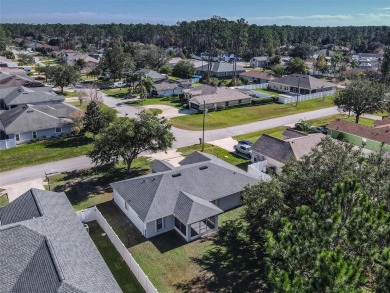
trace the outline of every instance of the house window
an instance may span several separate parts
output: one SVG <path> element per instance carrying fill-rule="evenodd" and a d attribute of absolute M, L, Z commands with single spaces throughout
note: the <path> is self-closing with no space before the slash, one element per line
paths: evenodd
<path fill-rule="evenodd" d="M 242 102 L 242 100 L 238 100 L 238 104 L 241 104 Z"/>
<path fill-rule="evenodd" d="M 156 231 L 160 231 L 160 230 L 164 229 L 164 218 L 160 218 L 156 220 Z"/>
<path fill-rule="evenodd" d="M 125 209 L 128 210 L 129 210 L 129 206 L 127 202 L 125 200 Z"/>
<path fill-rule="evenodd" d="M 225 106 L 228 107 L 229 106 L 229 102 L 227 102 L 229 101 L 225 102 Z"/>
<path fill-rule="evenodd" d="M 37 133 L 38 132 L 34 131 L 32 133 L 32 138 L 35 139 L 37 138 Z"/>
<path fill-rule="evenodd" d="M 20 141 L 20 134 L 16 134 L 15 137 L 16 141 Z"/>
<path fill-rule="evenodd" d="M 186 225 L 185 225 L 179 220 L 175 217 L 175 226 L 185 237 L 186 235 Z"/>
<path fill-rule="evenodd" d="M 55 131 L 57 133 L 61 133 L 62 131 L 63 130 L 59 127 L 60 128 L 56 128 Z"/>

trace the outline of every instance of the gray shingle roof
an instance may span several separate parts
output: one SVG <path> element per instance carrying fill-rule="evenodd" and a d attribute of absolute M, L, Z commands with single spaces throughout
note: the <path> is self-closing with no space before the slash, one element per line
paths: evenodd
<path fill-rule="evenodd" d="M 205 153 L 204 153 L 196 151 L 192 153 L 179 162 L 180 165 L 185 165 L 208 161 L 212 160 L 213 157 Z"/>
<path fill-rule="evenodd" d="M 200 90 L 192 89 L 189 91 L 192 96 L 189 101 L 198 104 L 203 104 L 203 102 L 207 103 L 205 104 L 214 103 L 239 100 L 250 99 L 250 96 L 241 91 L 237 89 L 233 89 L 226 87 L 222 87 L 202 86 Z"/>
<path fill-rule="evenodd" d="M 291 75 L 285 76 L 273 80 L 269 82 L 272 83 L 277 83 L 291 86 L 298 87 L 298 81 L 299 83 L 299 88 L 312 89 L 310 90 L 317 89 L 333 87 L 336 87 L 336 85 L 332 83 L 322 81 L 322 80 L 313 77 L 309 75 L 297 74 L 293 74 Z"/>
<path fill-rule="evenodd" d="M 162 75 L 159 73 L 155 71 L 148 69 L 142 69 L 135 72 L 138 73 L 142 73 L 146 75 L 147 76 L 151 77 L 154 81 L 155 82 L 161 81 L 167 79 L 166 76 Z"/>
<path fill-rule="evenodd" d="M 43 88 L 38 87 L 34 88 L 18 87 L 14 87 L 12 91 L 8 92 L 4 97 L 4 93 L 0 94 L 0 99 L 3 99 L 4 104 L 7 106 L 12 106 L 24 104 L 50 103 L 55 102 L 62 102 L 66 99 L 62 96 L 55 94 L 50 87 L 41 87 Z"/>
<path fill-rule="evenodd" d="M 155 173 L 162 172 L 174 169 L 175 167 L 173 165 L 166 161 L 162 160 L 155 160 L 150 166 L 153 172 Z"/>
<path fill-rule="evenodd" d="M 142 221 L 147 222 L 173 214 L 181 191 L 206 201 L 210 201 L 228 196 L 242 191 L 245 186 L 249 184 L 254 184 L 259 181 L 247 175 L 247 173 L 211 155 L 206 155 L 212 158 L 211 160 L 190 164 L 185 164 L 170 171 L 147 175 L 135 178 L 113 183 L 112 186 L 126 201 L 138 215 Z"/>
<path fill-rule="evenodd" d="M 65 293 L 94 292 L 121 292 L 114 278 L 70 204 L 65 194 L 35 189 L 32 189 L 20 196 L 21 200 L 17 205 L 10 204 L 1 210 L 2 214 L 6 208 L 8 214 L 14 213 L 12 219 L 25 219 L 25 220 L 6 225 L 0 225 L 0 292 L 61 292 Z M 29 200 L 22 197 L 33 197 L 42 213 L 39 217 L 31 218 L 32 215 L 28 208 Z M 23 209 L 22 202 L 26 205 Z"/>
<path fill-rule="evenodd" d="M 300 137 L 307 136 L 307 134 L 305 134 L 290 128 L 287 128 L 282 134 L 282 135 L 285 139 L 296 138 Z"/>
<path fill-rule="evenodd" d="M 289 158 L 294 157 L 294 154 L 289 143 L 285 141 L 275 138 L 266 134 L 263 134 L 252 146 L 252 150 L 261 154 L 265 156 L 273 159 L 279 162 L 286 162 Z"/>
<path fill-rule="evenodd" d="M 173 89 L 180 88 L 182 87 L 178 84 L 176 83 L 172 83 L 164 82 L 163 83 L 157 84 L 154 85 L 156 91 L 168 90 Z"/>
<path fill-rule="evenodd" d="M 6 134 L 27 132 L 60 127 L 66 125 L 70 125 L 71 121 L 67 119 L 71 113 L 79 110 L 72 106 L 62 103 L 47 105 L 22 105 L 6 111 L 0 114 L 0 130 L 3 130 Z"/>
<path fill-rule="evenodd" d="M 211 66 L 211 72 L 216 73 L 229 72 L 233 72 L 233 65 L 232 63 L 222 62 L 213 62 Z M 208 65 L 204 65 L 197 68 L 198 71 L 202 71 L 207 72 L 208 70 Z M 236 68 L 236 72 L 239 73 L 245 71 L 245 70 L 242 66 L 237 64 Z"/>
<path fill-rule="evenodd" d="M 223 213 L 221 209 L 216 206 L 208 201 L 192 195 L 188 193 L 184 192 L 180 192 L 177 200 L 173 215 L 178 219 L 184 224 L 191 224 L 216 215 Z"/>

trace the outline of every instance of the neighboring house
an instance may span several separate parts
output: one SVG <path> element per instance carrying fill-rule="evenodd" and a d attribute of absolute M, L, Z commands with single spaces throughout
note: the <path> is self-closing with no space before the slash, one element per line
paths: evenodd
<path fill-rule="evenodd" d="M 199 152 L 195 152 L 179 162 L 181 166 L 168 170 L 122 181 L 111 184 L 113 188 L 114 201 L 145 237 L 148 238 L 174 230 L 187 241 L 191 241 L 218 229 L 218 216 L 225 211 L 242 205 L 241 193 L 247 185 L 255 184 L 259 181 L 249 176 L 246 172 L 211 155 Z"/>
<path fill-rule="evenodd" d="M 263 162 L 262 169 L 263 172 L 272 173 L 272 170 L 279 172 L 286 162 L 290 159 L 300 160 L 304 156 L 309 154 L 326 135 L 319 133 L 310 134 L 306 135 L 295 132 L 293 133 L 289 131 L 288 133 L 284 133 L 284 135 L 287 139 L 283 140 L 264 134 L 252 145 L 252 156 L 251 161 L 254 163 Z"/>
<path fill-rule="evenodd" d="M 182 58 L 178 57 L 174 57 L 170 59 L 167 65 L 172 68 L 178 63 L 183 60 Z"/>
<path fill-rule="evenodd" d="M 242 79 L 247 79 L 256 84 L 268 83 L 273 80 L 277 78 L 276 76 L 270 73 L 257 71 L 255 70 L 250 70 L 252 71 L 248 71 L 240 73 L 239 76 Z"/>
<path fill-rule="evenodd" d="M 261 67 L 263 68 L 268 67 L 269 57 L 265 56 L 261 56 L 259 57 L 255 57 L 251 58 L 250 63 L 250 65 L 252 68 Z"/>
<path fill-rule="evenodd" d="M 65 194 L 37 189 L 31 189 L 4 207 L 0 208 L 0 292 L 61 292 L 65 293 L 100 292 L 122 292 L 120 288 L 89 235 L 86 229 L 74 211 Z"/>
<path fill-rule="evenodd" d="M 210 74 L 212 77 L 223 78 L 230 78 L 234 76 L 233 64 L 232 63 L 220 62 L 213 62 L 211 65 L 211 70 Z M 208 64 L 206 64 L 197 68 L 196 69 L 196 74 L 204 76 L 207 76 L 208 70 Z M 236 70 L 236 75 L 240 75 L 238 74 L 245 71 L 245 70 L 241 65 L 237 65 Z"/>
<path fill-rule="evenodd" d="M 30 87 L 42 86 L 43 85 L 32 78 L 26 75 L 26 73 L 20 74 L 22 73 L 15 73 L 1 72 L 0 70 L 0 89 L 12 87 L 17 87 L 21 86 Z"/>
<path fill-rule="evenodd" d="M 60 103 L 59 104 L 47 105 L 21 105 L 10 110 L 5 111 L 0 114 L 0 139 L 15 139 L 17 144 L 18 144 L 30 141 L 34 139 L 55 137 L 65 134 L 70 134 L 72 131 L 72 122 L 69 118 L 72 112 L 80 111 L 76 108 L 66 104 Z"/>
<path fill-rule="evenodd" d="M 153 79 L 154 83 L 159 83 L 164 81 L 167 80 L 167 76 L 165 75 L 163 75 L 153 70 L 147 69 L 142 69 L 135 72 L 137 74 L 141 74 L 141 73 Z"/>
<path fill-rule="evenodd" d="M 183 87 L 180 85 L 176 83 L 172 83 L 165 82 L 157 84 L 154 85 L 155 89 L 152 92 L 152 96 L 156 96 L 160 97 L 167 96 L 179 95 L 179 94 L 183 93 Z"/>
<path fill-rule="evenodd" d="M 363 146 L 365 148 L 369 150 L 375 151 L 379 151 L 383 147 L 385 151 L 390 151 L 390 123 L 387 118 L 379 121 L 375 124 L 375 127 L 370 127 L 351 122 L 344 121 L 339 119 L 333 121 L 327 126 L 328 132 L 333 138 L 342 139 L 350 143 L 359 147 Z"/>
<path fill-rule="evenodd" d="M 357 54 L 352 56 L 352 60 L 353 60 L 358 63 L 358 67 L 361 68 L 372 69 L 376 69 L 380 67 L 380 63 L 383 59 L 384 54 L 366 53 L 359 53 Z"/>
<path fill-rule="evenodd" d="M 14 108 L 20 105 L 27 104 L 36 105 L 45 104 L 47 105 L 61 103 L 66 99 L 64 97 L 53 92 L 51 87 L 36 87 L 32 88 L 20 87 L 11 87 L 0 90 L 0 109 L 7 110 Z"/>
<path fill-rule="evenodd" d="M 312 58 L 316 59 L 321 56 L 328 57 L 333 57 L 335 54 L 335 52 L 331 50 L 325 49 L 321 49 L 323 50 L 319 50 L 315 52 L 312 56 Z"/>
<path fill-rule="evenodd" d="M 233 89 L 226 87 L 216 87 L 208 85 L 198 87 L 189 89 L 183 89 L 185 99 L 189 100 L 188 101 L 189 107 L 198 111 L 202 112 L 204 109 L 204 103 L 206 108 L 206 109 L 213 110 L 222 109 L 234 106 L 249 104 L 251 103 L 251 97 L 243 92 L 237 89 Z"/>
<path fill-rule="evenodd" d="M 93 69 L 97 67 L 100 61 L 100 58 L 98 54 L 92 55 L 94 54 L 89 55 L 84 53 L 78 52 L 64 52 L 63 55 L 63 62 L 66 64 L 73 66 L 77 64 L 77 60 L 81 59 L 84 60 L 85 64 L 83 65 L 81 69 L 81 73 L 85 74 L 90 73 Z"/>
<path fill-rule="evenodd" d="M 284 76 L 280 78 L 277 78 L 269 82 L 269 89 L 277 90 L 277 91 L 289 93 L 297 93 L 299 87 L 299 92 L 303 95 L 321 92 L 327 92 L 336 90 L 336 85 L 332 83 L 326 82 L 308 75 L 298 74 L 291 74 L 293 75 Z"/>
<path fill-rule="evenodd" d="M 6 58 L 7 57 L 1 56 L 0 57 L 0 68 L 18 68 L 18 63 Z"/>

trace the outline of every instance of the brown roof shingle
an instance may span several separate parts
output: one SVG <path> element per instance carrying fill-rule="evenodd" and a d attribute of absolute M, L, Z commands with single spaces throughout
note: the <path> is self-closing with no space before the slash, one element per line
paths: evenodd
<path fill-rule="evenodd" d="M 275 75 L 269 73 L 257 71 L 255 70 L 250 70 L 252 71 L 243 72 L 238 75 L 241 77 L 248 77 L 260 79 L 269 80 L 273 80 L 277 78 Z"/>

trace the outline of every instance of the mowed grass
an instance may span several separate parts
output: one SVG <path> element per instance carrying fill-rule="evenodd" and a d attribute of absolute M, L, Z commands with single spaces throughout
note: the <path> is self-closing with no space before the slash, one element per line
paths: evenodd
<path fill-rule="evenodd" d="M 149 162 L 147 158 L 143 157 L 139 157 L 133 161 L 131 174 L 127 173 L 125 164 L 121 162 L 114 167 L 97 167 L 73 171 L 51 176 L 49 177 L 50 183 L 50 188 L 52 191 L 65 192 L 70 202 L 75 210 L 80 210 L 106 202 L 112 200 L 112 189 L 110 184 L 114 182 L 147 174 L 150 172 Z M 48 184 L 45 189 L 49 189 Z"/>
<path fill-rule="evenodd" d="M 117 98 L 123 98 L 123 96 L 129 94 L 129 90 L 126 86 L 126 88 L 116 88 L 112 89 L 102 90 L 102 92 L 109 96 Z"/>
<path fill-rule="evenodd" d="M 202 274 L 201 268 L 193 261 L 213 247 L 211 239 L 202 239 L 187 243 L 173 231 L 149 239 L 145 239 L 138 230 L 114 203 L 109 202 L 97 207 L 110 224 L 118 236 L 125 245 L 159 292 L 166 293 L 183 292 L 196 292 L 196 288 L 195 291 L 186 290 L 184 285 Z M 225 213 L 219 216 L 219 227 L 228 221 L 241 218 L 243 207 L 240 207 Z"/>
<path fill-rule="evenodd" d="M 139 99 L 127 102 L 125 103 L 129 105 L 136 107 L 148 105 L 166 105 L 168 106 L 180 108 L 182 105 L 178 96 L 172 96 L 172 97 L 152 98 L 145 99 L 143 100 Z"/>
<path fill-rule="evenodd" d="M 241 140 L 246 139 L 255 142 L 261 135 L 266 134 L 272 136 L 276 138 L 283 139 L 282 133 L 288 128 L 285 126 L 278 127 L 264 130 L 262 130 L 232 137 L 237 140 Z M 306 121 L 313 126 L 321 126 L 325 125 L 325 126 L 331 122 L 336 119 L 341 119 L 347 121 L 354 122 L 354 117 L 348 117 L 347 115 L 340 114 L 336 115 L 333 115 L 321 118 Z M 372 127 L 375 121 L 371 119 L 366 118 L 359 118 L 359 124 Z"/>
<path fill-rule="evenodd" d="M 90 236 L 95 244 L 107 265 L 114 277 L 120 287 L 124 293 L 132 293 L 145 292 L 141 285 L 136 278 L 118 252 L 115 247 L 107 236 L 102 236 L 103 230 L 96 221 L 88 223 Z"/>
<path fill-rule="evenodd" d="M 75 157 L 85 155 L 92 150 L 92 137 L 86 136 L 88 137 L 78 136 L 80 137 L 57 138 L 44 141 L 20 145 L 15 148 L 6 149 L 0 151 L 0 172 L 49 162 L 61 160 Z"/>
<path fill-rule="evenodd" d="M 9 203 L 8 198 L 6 195 L 0 195 L 0 207 L 2 207 L 8 204 Z"/>
<path fill-rule="evenodd" d="M 231 164 L 244 170 L 245 171 L 247 170 L 247 166 L 250 162 L 248 157 L 248 159 L 242 158 L 244 157 L 239 156 L 233 152 L 230 152 L 220 147 L 205 143 L 204 150 L 205 153 L 208 153 L 213 155 L 225 161 L 230 164 Z M 201 145 L 197 144 L 198 145 L 195 145 L 184 147 L 177 149 L 177 152 L 181 153 L 183 156 L 187 156 L 195 151 L 201 151 Z"/>
<path fill-rule="evenodd" d="M 222 111 L 212 112 L 208 113 L 206 117 L 206 130 L 216 129 L 245 124 L 257 121 L 300 113 L 320 109 L 334 106 L 332 97 L 327 97 L 324 102 L 322 99 L 314 99 L 312 100 L 299 102 L 297 107 L 295 104 L 273 104 L 226 109 Z M 194 114 L 175 117 L 169 120 L 170 124 L 178 128 L 190 130 L 202 130 L 203 114 Z"/>

